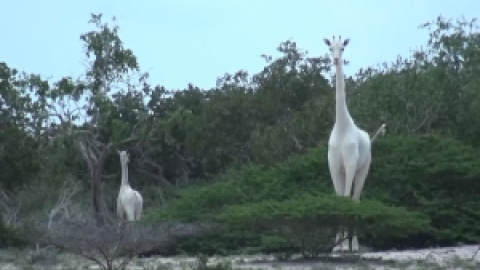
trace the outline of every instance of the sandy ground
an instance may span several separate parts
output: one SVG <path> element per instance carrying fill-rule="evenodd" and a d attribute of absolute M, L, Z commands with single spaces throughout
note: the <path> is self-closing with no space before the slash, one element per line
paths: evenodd
<path fill-rule="evenodd" d="M 266 269 L 272 269 L 277 268 L 297 270 L 302 269 L 397 269 L 480 269 L 480 252 L 477 253 L 479 246 L 470 246 L 446 248 L 429 249 L 406 251 L 368 252 L 361 254 L 359 261 L 352 258 L 351 262 L 346 262 L 345 257 L 341 258 L 341 255 L 333 255 L 331 260 L 313 261 L 303 261 L 277 262 L 264 260 L 262 263 L 254 262 L 244 264 L 245 266 L 254 267 L 260 267 Z"/>
<path fill-rule="evenodd" d="M 249 269 L 264 269 L 271 270 L 275 269 L 294 270 L 309 269 L 313 270 L 330 269 L 370 269 L 374 270 L 399 269 L 446 269 L 450 270 L 459 269 L 480 269 L 480 252 L 474 256 L 480 246 L 465 246 L 461 247 L 415 250 L 411 251 L 368 252 L 356 257 L 352 256 L 330 255 L 318 260 L 303 260 L 277 261 L 272 256 L 264 255 L 213 257 L 209 259 L 209 266 L 219 263 L 231 262 L 234 268 Z M 0 251 L 0 270 L 46 269 L 53 270 L 63 270 L 84 269 L 95 270 L 100 268 L 96 265 L 72 255 L 59 255 L 54 258 L 42 259 L 33 259 L 32 254 L 9 253 Z M 168 258 L 153 257 L 149 258 L 136 258 L 128 265 L 127 269 L 136 270 L 155 270 L 162 269 L 181 270 L 194 268 L 196 264 L 196 258 L 180 257 Z"/>

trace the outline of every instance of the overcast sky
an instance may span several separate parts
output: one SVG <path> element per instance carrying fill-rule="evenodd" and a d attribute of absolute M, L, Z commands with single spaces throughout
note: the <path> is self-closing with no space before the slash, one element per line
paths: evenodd
<path fill-rule="evenodd" d="M 301 48 L 309 51 L 312 56 L 324 55 L 328 50 L 321 39 L 335 35 L 350 38 L 350 43 L 344 54 L 351 64 L 345 71 L 347 75 L 353 75 L 359 68 L 387 61 L 394 61 L 397 55 L 408 56 L 411 49 L 424 44 L 428 37 L 427 32 L 418 28 L 418 24 L 435 19 L 439 15 L 449 18 L 458 18 L 462 15 L 469 19 L 479 15 L 480 0 L 333 0 L 298 0 L 294 1 L 278 0 L 158 0 L 127 1 L 99 0 L 66 1 L 54 0 L 18 0 L 12 1 L 0 0 L 0 61 L 4 61 L 10 66 L 29 72 L 53 77 L 55 81 L 64 76 L 78 77 L 84 70 L 81 60 L 85 58 L 79 35 L 92 29 L 88 22 L 91 13 L 103 13 L 106 22 L 116 15 L 120 29 L 120 35 L 126 46 L 134 51 L 143 70 L 150 73 L 150 83 L 163 85 L 170 89 L 184 89 L 189 82 L 203 88 L 214 87 L 218 76 L 245 68 L 251 75 L 261 70 L 264 65 L 261 53 L 276 55 L 276 48 L 282 42 L 291 39 Z"/>

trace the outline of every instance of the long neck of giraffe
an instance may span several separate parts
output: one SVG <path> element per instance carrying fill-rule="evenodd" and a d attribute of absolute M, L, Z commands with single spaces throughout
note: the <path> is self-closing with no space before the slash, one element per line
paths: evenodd
<path fill-rule="evenodd" d="M 122 166 L 121 183 L 121 187 L 127 186 L 129 185 L 128 180 L 128 164 L 126 162 L 122 162 Z"/>
<path fill-rule="evenodd" d="M 335 124 L 341 128 L 345 127 L 351 123 L 351 118 L 347 106 L 346 102 L 345 85 L 343 70 L 343 60 L 339 59 L 338 63 L 336 65 L 336 120 Z"/>

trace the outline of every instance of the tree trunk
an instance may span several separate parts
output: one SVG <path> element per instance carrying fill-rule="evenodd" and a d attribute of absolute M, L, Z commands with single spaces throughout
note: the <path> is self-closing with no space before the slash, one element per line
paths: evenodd
<path fill-rule="evenodd" d="M 102 164 L 98 164 L 95 167 L 94 173 L 92 175 L 91 183 L 92 205 L 95 219 L 98 225 L 100 226 L 104 224 L 104 221 L 101 209 L 101 178 L 99 173 L 101 169 Z"/>

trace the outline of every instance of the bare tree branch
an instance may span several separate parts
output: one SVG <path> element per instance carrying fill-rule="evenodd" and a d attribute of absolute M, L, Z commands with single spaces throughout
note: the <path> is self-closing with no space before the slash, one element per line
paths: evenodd
<path fill-rule="evenodd" d="M 424 126 L 429 118 L 430 112 L 429 108 L 428 110 L 425 111 L 424 116 L 421 122 L 413 129 L 409 129 L 410 133 L 415 133 Z"/>
<path fill-rule="evenodd" d="M 87 165 L 89 169 L 91 175 L 93 175 L 94 167 L 97 162 L 97 158 L 94 156 L 92 156 L 92 152 L 90 150 L 87 146 L 85 142 L 78 142 L 80 149 L 81 152 L 83 157 L 87 163 Z"/>
<path fill-rule="evenodd" d="M 284 129 L 293 141 L 294 141 L 296 150 L 299 152 L 303 152 L 304 148 L 304 147 L 298 138 L 291 132 L 290 131 L 285 125 L 284 128 Z"/>
<path fill-rule="evenodd" d="M 158 181 L 160 185 L 166 188 L 172 188 L 173 186 L 163 175 L 162 173 L 155 174 L 143 169 L 138 169 L 138 167 L 135 171 L 146 176 L 154 179 Z"/>
<path fill-rule="evenodd" d="M 37 220 L 33 220 L 29 225 L 23 228 L 27 239 L 46 245 L 51 245 L 81 256 L 96 263 L 103 269 L 108 270 L 123 269 L 132 258 L 142 253 L 158 249 L 168 248 L 181 238 L 195 236 L 203 233 L 214 228 L 213 225 L 201 224 L 193 224 L 169 223 L 157 225 L 146 225 L 138 223 L 130 223 L 119 226 L 119 221 L 114 218 L 108 219 L 102 226 L 98 226 L 94 219 L 74 218 L 70 217 L 53 222 L 49 225 Z"/>
<path fill-rule="evenodd" d="M 56 204 L 50 212 L 49 217 L 47 228 L 50 229 L 54 218 L 62 211 L 67 218 L 70 217 L 69 208 L 71 201 L 72 197 L 80 191 L 80 183 L 71 178 L 66 180 L 63 184 L 63 186 Z"/>

